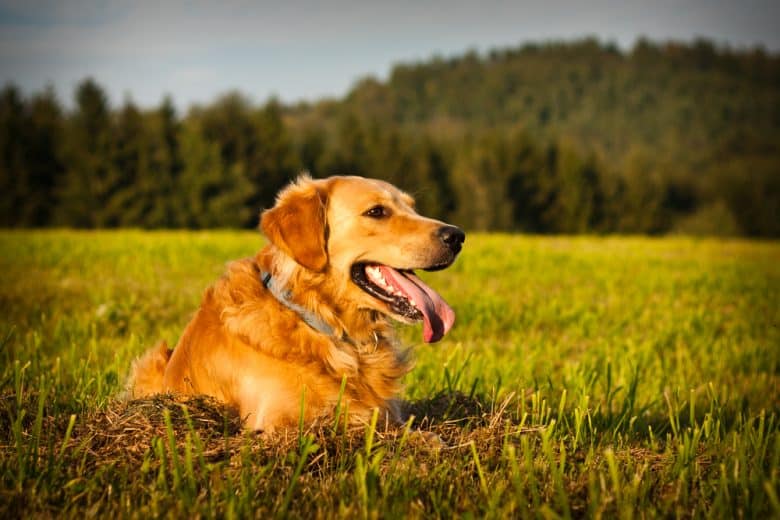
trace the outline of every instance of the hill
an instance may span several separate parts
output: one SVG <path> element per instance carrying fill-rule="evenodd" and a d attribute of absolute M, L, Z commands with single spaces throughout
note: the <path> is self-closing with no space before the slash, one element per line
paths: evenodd
<path fill-rule="evenodd" d="M 639 42 L 628 54 L 593 40 L 568 43 L 531 44 L 520 47 L 396 66 L 385 83 L 369 78 L 360 81 L 341 103 L 304 107 L 295 116 L 311 122 L 353 117 L 367 126 L 391 127 L 407 134 L 454 145 L 451 169 L 465 169 L 480 185 L 494 185 L 496 193 L 478 207 L 460 210 L 471 222 L 486 220 L 484 228 L 520 228 L 538 231 L 571 231 L 587 230 L 660 232 L 669 230 L 738 231 L 750 234 L 777 234 L 777 201 L 780 194 L 780 57 L 757 50 L 722 49 L 703 39 L 692 44 Z M 461 206 L 476 193 L 473 185 L 455 180 L 463 192 L 456 206 Z M 512 204 L 501 195 L 535 208 L 530 211 L 515 207 L 501 215 L 497 208 Z M 571 194 L 582 190 L 580 183 L 601 193 Z M 491 208 L 498 212 L 490 218 L 478 218 Z M 643 208 L 644 218 L 634 210 Z M 331 122 L 328 131 L 338 127 Z"/>
<path fill-rule="evenodd" d="M 640 41 L 628 53 L 594 40 L 519 46 L 395 66 L 387 80 L 361 79 L 344 98 L 285 107 L 273 99 L 259 107 L 235 91 L 179 116 L 168 98 L 155 110 L 141 110 L 129 99 L 120 107 L 111 107 L 100 85 L 89 78 L 76 87 L 74 111 L 66 114 L 51 91 L 25 97 L 11 84 L 0 93 L 0 189 L 5 195 L 0 206 L 0 226 L 149 227 L 255 226 L 258 210 L 271 204 L 277 190 L 304 168 L 319 176 L 348 173 L 384 178 L 416 194 L 421 210 L 470 228 L 548 233 L 670 233 L 780 236 L 780 56 L 757 49 L 728 49 L 703 40 L 688 44 Z"/>

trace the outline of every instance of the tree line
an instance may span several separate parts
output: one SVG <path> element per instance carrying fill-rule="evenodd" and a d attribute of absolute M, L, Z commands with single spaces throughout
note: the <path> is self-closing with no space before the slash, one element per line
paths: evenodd
<path fill-rule="evenodd" d="M 260 209 L 272 205 L 276 191 L 304 169 L 316 176 L 356 174 L 388 179 L 415 195 L 421 211 L 471 229 L 556 233 L 687 233 L 780 236 L 780 57 L 760 50 L 732 50 L 701 41 L 686 44 L 639 41 L 629 53 L 591 39 L 577 42 L 525 46 L 396 66 L 386 81 L 364 78 L 342 99 L 286 106 L 273 99 L 258 106 L 236 91 L 178 115 L 169 96 L 153 109 L 141 109 L 129 99 L 113 108 L 100 84 L 88 78 L 76 87 L 72 110 L 65 110 L 51 89 L 26 96 L 9 84 L 0 93 L 0 227 L 63 226 L 85 228 L 121 227 L 170 228 L 246 227 L 255 226 Z"/>

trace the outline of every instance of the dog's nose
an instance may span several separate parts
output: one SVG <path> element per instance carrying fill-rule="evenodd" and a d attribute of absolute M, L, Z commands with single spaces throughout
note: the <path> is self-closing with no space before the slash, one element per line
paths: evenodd
<path fill-rule="evenodd" d="M 449 226 L 440 227 L 437 231 L 437 235 L 443 243 L 450 247 L 451 250 L 456 253 L 460 251 L 461 246 L 465 239 L 465 233 L 459 227 Z"/>

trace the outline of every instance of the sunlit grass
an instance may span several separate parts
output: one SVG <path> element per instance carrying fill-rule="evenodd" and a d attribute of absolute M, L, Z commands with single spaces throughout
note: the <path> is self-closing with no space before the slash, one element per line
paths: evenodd
<path fill-rule="evenodd" d="M 131 359 L 161 338 L 173 345 L 198 303 L 203 289 L 222 273 L 227 260 L 253 255 L 264 241 L 251 232 L 0 232 L 0 446 L 1 510 L 7 518 L 44 514 L 260 516 L 447 517 L 471 513 L 481 516 L 668 516 L 763 517 L 780 515 L 780 330 L 780 244 L 721 240 L 470 235 L 462 256 L 450 270 L 422 275 L 447 298 L 458 314 L 454 330 L 439 344 L 422 345 L 420 328 L 398 328 L 405 343 L 416 346 L 417 367 L 406 379 L 405 396 L 418 416 L 429 415 L 418 427 L 438 433 L 448 447 L 428 449 L 411 428 L 346 430 L 339 424 L 292 433 L 287 440 L 242 435 L 202 418 L 209 404 L 160 401 L 139 410 L 118 410 L 115 402 Z M 134 433 L 132 450 L 105 433 L 114 425 L 133 420 L 122 435 Z"/>

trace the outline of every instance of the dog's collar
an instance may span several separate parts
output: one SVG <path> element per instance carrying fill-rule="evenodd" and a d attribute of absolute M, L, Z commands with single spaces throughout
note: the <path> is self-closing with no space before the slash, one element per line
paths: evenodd
<path fill-rule="evenodd" d="M 291 301 L 291 292 L 283 287 L 274 279 L 270 273 L 261 271 L 260 276 L 263 284 L 280 303 L 296 313 L 312 328 L 319 332 L 329 336 L 334 336 L 333 328 L 313 312 Z"/>

